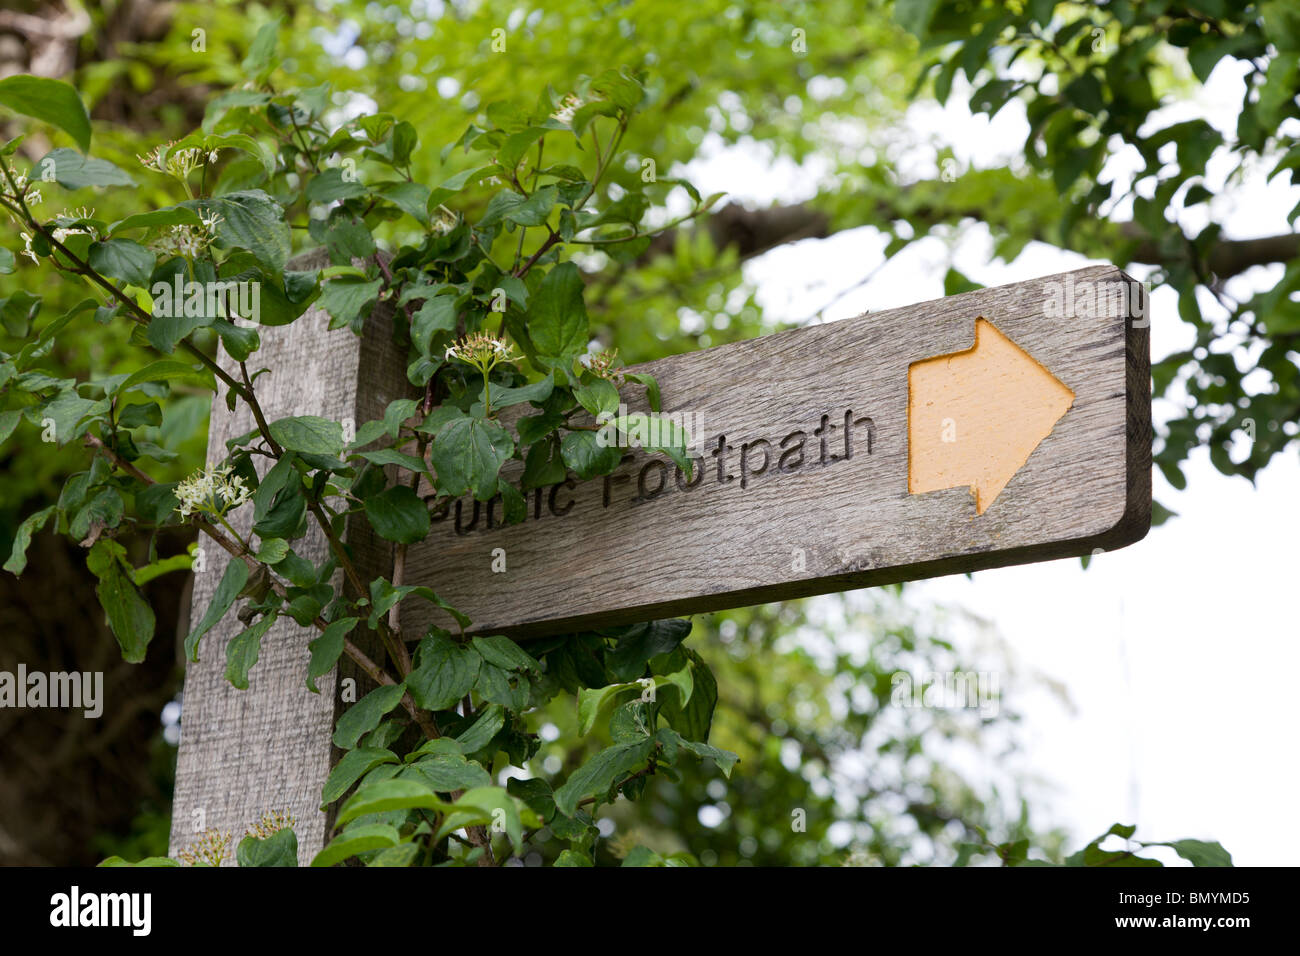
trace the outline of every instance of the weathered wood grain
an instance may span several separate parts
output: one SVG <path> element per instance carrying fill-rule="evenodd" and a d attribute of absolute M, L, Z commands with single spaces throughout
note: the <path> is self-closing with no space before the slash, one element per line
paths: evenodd
<path fill-rule="evenodd" d="M 690 484 L 667 460 L 637 452 L 612 477 L 529 492 L 527 520 L 504 527 L 500 507 L 465 502 L 434 524 L 430 537 L 407 555 L 407 582 L 427 584 L 474 619 L 474 632 L 498 632 L 523 637 L 632 622 L 1122 547 L 1144 536 L 1150 521 L 1150 395 L 1148 331 L 1131 313 L 1131 279 L 1112 266 L 1099 266 L 662 359 L 640 368 L 659 378 L 666 411 L 693 414 L 704 442 L 703 466 Z M 909 369 L 913 363 L 972 349 L 977 318 L 984 318 L 1074 395 L 1065 412 L 982 512 L 968 487 L 909 493 Z M 1054 282 L 1076 288 L 1075 307 L 1063 317 L 1048 317 Z M 449 626 L 446 618 L 415 604 L 405 613 L 408 637 L 430 621 Z M 795 432 L 805 434 L 804 463 L 794 467 Z M 955 447 L 981 429 L 959 420 Z M 1113 308 L 1080 308 L 1088 291 Z M 494 549 L 504 549 L 506 571 L 493 572 Z M 843 447 L 846 414 L 852 429 L 850 448 Z M 989 405 L 1014 416 L 1015 402 Z M 517 477 L 517 462 L 503 472 Z"/>
<path fill-rule="evenodd" d="M 358 698 L 366 692 L 365 681 L 344 659 L 340 671 L 318 680 L 319 694 L 310 693 L 305 684 L 309 643 L 318 633 L 282 618 L 265 635 L 258 664 L 251 670 L 248 690 L 237 690 L 224 679 L 226 643 L 243 628 L 232 611 L 203 638 L 198 662 L 187 665 L 170 843 L 173 856 L 194 840 L 198 823 L 232 833 L 231 854 L 245 830 L 270 810 L 288 810 L 296 817 L 300 862 L 307 863 L 324 844 L 330 819 L 319 810 L 321 789 L 332 763 L 332 733 L 340 705 L 336 687 L 340 676 L 358 679 Z M 291 415 L 317 415 L 341 421 L 351 417 L 357 423 L 381 417 L 389 401 L 408 395 L 404 358 L 392 344 L 391 310 L 382 307 L 369 317 L 361 339 L 346 330 L 327 331 L 328 315 L 315 307 L 290 326 L 261 328 L 262 347 L 249 371 L 265 366 L 273 371 L 256 379 L 258 396 L 268 420 Z M 213 400 L 207 458 L 217 462 L 227 454 L 225 441 L 255 427 L 251 414 L 241 402 L 233 415 L 226 409 L 224 395 Z M 348 525 L 346 536 L 364 575 L 388 574 L 391 567 L 391 546 L 373 536 L 363 520 Z M 209 604 L 230 557 L 209 541 L 199 540 L 207 554 L 207 570 L 196 574 L 191 618 L 197 622 Z M 325 557 L 328 545 L 313 523 L 306 538 L 293 544 L 298 554 L 317 562 Z M 291 264 L 296 269 L 320 268 L 328 263 L 323 254 L 311 254 Z M 251 507 L 233 512 L 234 526 L 246 536 L 252 519 Z M 238 376 L 237 366 L 223 355 L 222 364 Z M 270 460 L 257 459 L 263 475 Z"/>

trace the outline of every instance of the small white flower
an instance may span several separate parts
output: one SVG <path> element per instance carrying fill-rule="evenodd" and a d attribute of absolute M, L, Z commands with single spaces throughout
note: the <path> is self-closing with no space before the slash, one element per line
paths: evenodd
<path fill-rule="evenodd" d="M 179 503 L 176 510 L 184 517 L 196 512 L 220 517 L 249 500 L 252 492 L 245 486 L 244 479 L 239 476 L 230 477 L 231 467 L 217 468 L 210 464 L 204 470 L 196 472 L 179 483 L 173 492 Z"/>
<path fill-rule="evenodd" d="M 551 116 L 559 121 L 567 124 L 571 123 L 577 110 L 584 104 L 583 100 L 574 94 L 570 93 L 565 96 L 562 101 L 560 106 Z"/>
<path fill-rule="evenodd" d="M 203 150 L 196 148 L 190 148 L 174 152 L 170 152 L 175 142 L 159 145 L 152 153 L 136 157 L 145 167 L 171 175 L 180 180 L 185 180 L 193 170 L 204 165 L 216 153 L 205 154 Z"/>

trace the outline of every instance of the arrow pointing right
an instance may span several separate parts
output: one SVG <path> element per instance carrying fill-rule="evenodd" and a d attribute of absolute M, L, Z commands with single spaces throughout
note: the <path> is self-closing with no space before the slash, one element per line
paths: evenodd
<path fill-rule="evenodd" d="M 908 435 L 909 439 L 909 493 L 917 494 L 967 485 L 974 495 L 977 515 L 982 515 L 1074 402 L 1076 394 L 982 316 L 975 321 L 975 343 L 971 349 L 914 362 L 909 367 Z"/>

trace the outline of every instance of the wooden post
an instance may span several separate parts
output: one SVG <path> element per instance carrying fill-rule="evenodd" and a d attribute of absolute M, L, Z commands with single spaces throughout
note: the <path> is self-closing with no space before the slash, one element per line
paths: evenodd
<path fill-rule="evenodd" d="M 243 628 L 233 610 L 202 639 L 198 662 L 187 665 L 170 843 L 173 857 L 207 828 L 232 832 L 229 861 L 240 838 L 269 810 L 290 810 L 296 819 L 300 863 L 307 863 L 326 842 L 331 820 L 319 809 L 321 790 L 332 764 L 332 732 L 339 709 L 338 671 L 318 680 L 319 694 L 312 694 L 305 684 L 309 642 L 319 633 L 282 617 L 264 637 L 259 661 L 250 673 L 248 690 L 236 690 L 224 677 L 226 643 Z M 328 314 L 314 307 L 290 326 L 261 328 L 261 349 L 251 358 L 250 374 L 265 366 L 272 370 L 256 380 L 257 395 L 268 420 L 293 415 L 316 415 L 340 421 L 350 418 L 358 424 L 381 416 L 389 401 L 412 394 L 405 377 L 405 358 L 392 343 L 392 309 L 383 305 L 368 318 L 361 338 L 344 329 L 327 332 Z M 224 442 L 255 427 L 250 410 L 242 402 L 232 415 L 222 394 L 213 399 L 208 444 L 208 461 L 218 462 L 228 453 Z M 346 536 L 362 575 L 388 574 L 391 567 L 391 546 L 374 536 L 362 520 L 348 526 Z M 230 557 L 202 535 L 207 567 L 195 575 L 191 618 L 196 622 L 206 610 Z M 328 547 L 318 527 L 312 526 L 307 537 L 293 543 L 297 553 L 319 564 Z M 329 264 L 322 250 L 289 263 L 291 269 L 321 268 Z M 234 526 L 244 535 L 252 524 L 251 506 L 234 512 Z M 357 699 L 365 693 L 365 681 L 344 660 L 341 676 L 357 678 Z M 221 363 L 238 378 L 238 365 L 223 354 Z M 271 461 L 258 457 L 259 472 L 264 474 Z"/>

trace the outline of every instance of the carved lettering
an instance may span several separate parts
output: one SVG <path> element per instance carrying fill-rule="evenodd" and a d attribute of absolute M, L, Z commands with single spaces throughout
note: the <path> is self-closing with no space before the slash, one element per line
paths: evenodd
<path fill-rule="evenodd" d="M 827 467 L 874 451 L 876 435 L 874 420 L 868 416 L 855 417 L 852 408 L 841 413 L 820 413 L 812 433 L 794 428 L 781 438 L 756 437 L 731 444 L 724 433 L 708 440 L 708 454 L 692 458 L 692 475 L 689 481 L 682 469 L 657 456 L 624 454 L 616 471 L 600 477 L 600 505 L 601 509 L 648 503 L 698 489 L 726 488 L 739 477 L 738 490 L 747 491 L 756 482 L 768 482 L 807 468 Z M 594 506 L 594 479 L 590 495 L 578 491 L 580 485 L 571 477 L 562 482 L 533 490 L 533 520 L 543 518 L 543 497 L 550 516 L 559 517 Z M 484 504 L 485 520 L 479 524 L 480 502 L 467 498 L 455 501 L 455 534 L 462 535 L 501 528 L 507 523 L 498 519 L 497 508 L 502 496 L 497 495 Z M 817 457 L 810 459 L 804 454 L 809 435 L 818 439 Z M 450 509 L 444 501 L 431 515 L 434 521 L 447 517 Z M 641 458 L 634 477 L 625 467 Z M 733 454 L 738 463 L 738 475 L 729 472 Z M 716 469 L 709 469 L 706 456 L 716 459 Z M 474 509 L 466 522 L 465 510 Z M 570 492 L 561 500 L 562 491 Z M 668 479 L 672 467 L 673 481 Z"/>

